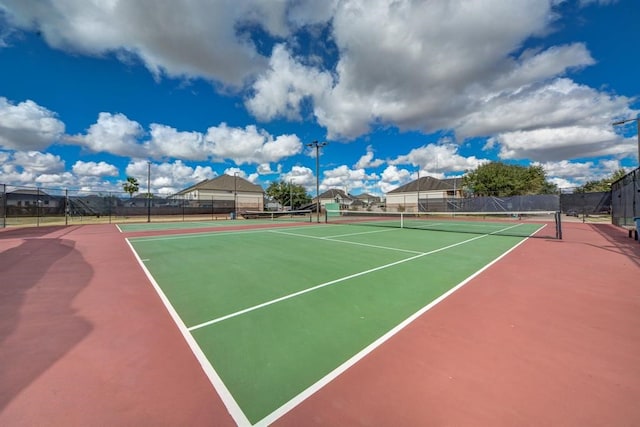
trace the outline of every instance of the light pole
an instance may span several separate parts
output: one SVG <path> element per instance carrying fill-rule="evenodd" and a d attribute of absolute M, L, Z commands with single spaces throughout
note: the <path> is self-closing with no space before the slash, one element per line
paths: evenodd
<path fill-rule="evenodd" d="M 634 119 L 629 119 L 618 121 L 611 124 L 614 126 L 616 126 L 625 124 L 634 121 L 636 121 L 637 125 L 637 131 L 636 129 L 638 144 L 638 164 L 640 168 L 640 117 L 638 117 Z"/>
<path fill-rule="evenodd" d="M 150 180 L 150 171 L 151 163 L 149 160 L 147 163 L 148 167 L 147 182 L 147 191 L 148 189 L 147 196 L 147 221 L 149 224 L 150 220 L 151 209 L 151 205 Z"/>
<path fill-rule="evenodd" d="M 319 143 L 318 141 L 313 141 L 312 143 L 306 144 L 306 146 L 315 148 L 316 158 L 316 197 L 317 201 L 316 205 L 317 213 L 317 222 L 320 223 L 320 210 L 319 187 L 319 149 L 327 145 L 326 142 Z"/>
<path fill-rule="evenodd" d="M 420 198 L 419 200 L 420 194 L 420 165 L 418 165 L 417 176 L 417 212 L 420 213 Z"/>

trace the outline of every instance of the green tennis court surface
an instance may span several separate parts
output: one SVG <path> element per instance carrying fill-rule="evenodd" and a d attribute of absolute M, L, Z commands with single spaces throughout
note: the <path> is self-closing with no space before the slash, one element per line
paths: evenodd
<path fill-rule="evenodd" d="M 179 317 L 177 321 L 196 354 L 206 358 L 203 364 L 214 384 L 238 423 L 271 422 L 304 392 L 309 393 L 343 369 L 363 356 L 363 350 L 522 241 L 523 237 L 488 234 L 444 233 L 435 231 L 324 224 L 297 227 L 138 238 L 129 241 L 169 305 Z M 519 224 L 533 232 L 540 224 Z"/>

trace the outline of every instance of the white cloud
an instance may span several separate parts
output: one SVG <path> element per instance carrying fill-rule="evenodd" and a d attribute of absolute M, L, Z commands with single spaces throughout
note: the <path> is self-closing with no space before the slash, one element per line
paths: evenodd
<path fill-rule="evenodd" d="M 489 160 L 475 158 L 475 156 L 465 157 L 458 154 L 459 146 L 450 142 L 444 140 L 437 144 L 431 144 L 413 149 L 408 154 L 399 156 L 395 159 L 389 160 L 388 164 L 397 165 L 409 164 L 417 167 L 422 171 L 430 175 L 435 177 L 437 173 L 443 174 L 448 171 L 463 171 L 476 168 Z"/>
<path fill-rule="evenodd" d="M 580 162 L 564 160 L 541 163 L 535 162 L 532 164 L 542 166 L 546 173 L 549 180 L 562 189 L 572 188 L 583 185 L 587 182 L 604 179 L 609 177 L 622 167 L 618 160 L 607 159 L 603 159 L 597 162 L 588 161 L 586 162 Z"/>
<path fill-rule="evenodd" d="M 200 166 L 192 167 L 185 164 L 180 160 L 176 160 L 175 162 L 155 163 L 148 164 L 147 161 L 132 161 L 126 168 L 126 175 L 137 179 L 140 185 L 140 192 L 147 192 L 147 179 L 150 174 L 150 180 L 151 192 L 155 194 L 168 195 L 173 194 L 189 186 L 206 179 L 214 178 L 216 174 L 210 166 L 204 167 Z"/>
<path fill-rule="evenodd" d="M 288 30 L 285 18 L 286 3 L 276 3 L 257 0 L 238 2 L 224 0 L 216 2 L 184 1 L 159 2 L 151 1 L 104 1 L 68 0 L 64 2 L 39 2 L 37 7 L 31 2 L 7 0 L 4 5 L 10 20 L 17 27 L 40 31 L 47 43 L 55 48 L 92 55 L 100 55 L 115 52 L 122 57 L 138 57 L 157 78 L 163 75 L 175 77 L 203 77 L 226 84 L 238 86 L 251 75 L 264 66 L 266 59 L 259 55 L 250 39 L 237 31 L 243 24 L 262 25 L 269 31 L 286 35 Z"/>
<path fill-rule="evenodd" d="M 309 192 L 315 193 L 315 188 L 316 182 L 315 175 L 312 169 L 307 167 L 299 166 L 293 166 L 289 172 L 281 175 L 281 179 L 286 182 L 291 182 L 295 185 L 300 185 L 304 187 Z"/>
<path fill-rule="evenodd" d="M 15 105 L 11 103 L 4 97 L 0 97 L 0 148 L 12 150 L 43 150 L 55 142 L 63 135 L 65 128 L 64 124 L 56 118 L 56 114 L 30 100 L 26 100 Z"/>
<path fill-rule="evenodd" d="M 13 157 L 13 163 L 17 166 L 21 167 L 24 171 L 31 172 L 35 174 L 54 173 L 65 171 L 65 162 L 59 156 L 48 153 L 43 153 L 35 151 L 29 151 L 27 152 L 16 152 Z"/>
<path fill-rule="evenodd" d="M 543 128 L 529 131 L 519 131 L 500 134 L 495 139 L 500 145 L 500 158 L 505 159 L 519 159 L 526 158 L 541 161 L 556 161 L 567 159 L 584 158 L 611 155 L 618 155 L 623 156 L 631 152 L 631 147 L 620 143 L 621 139 L 611 129 L 571 126 L 562 128 L 548 129 Z"/>
<path fill-rule="evenodd" d="M 246 101 L 247 108 L 260 120 L 266 121 L 279 117 L 284 117 L 290 120 L 301 120 L 301 103 L 306 98 L 316 98 L 321 97 L 323 93 L 329 90 L 332 84 L 332 78 L 327 72 L 323 72 L 312 67 L 306 66 L 295 60 L 289 53 L 284 45 L 276 45 L 270 59 L 270 67 L 253 85 L 254 95 Z"/>
<path fill-rule="evenodd" d="M 119 172 L 117 167 L 113 165 L 107 163 L 103 161 L 97 162 L 89 161 L 91 162 L 77 161 L 72 167 L 73 173 L 79 176 L 92 176 L 96 177 L 109 176 L 118 176 Z"/>
<path fill-rule="evenodd" d="M 394 165 L 389 165 L 382 173 L 381 178 L 378 183 L 378 187 L 382 193 L 386 193 L 394 189 L 407 182 L 411 180 L 412 173 L 406 169 L 400 169 Z"/>
<path fill-rule="evenodd" d="M 374 159 L 374 149 L 370 144 L 366 149 L 366 154 L 362 156 L 354 166 L 357 169 L 371 168 L 375 168 L 381 166 L 385 162 L 380 159 Z"/>
<path fill-rule="evenodd" d="M 204 137 L 208 152 L 217 160 L 232 159 L 237 165 L 248 164 L 260 164 L 280 161 L 285 158 L 298 154 L 302 151 L 302 144 L 296 135 L 280 135 L 275 138 L 265 131 L 259 131 L 255 126 L 251 125 L 244 128 L 232 128 L 223 123 L 216 127 L 210 127 Z"/>
<path fill-rule="evenodd" d="M 164 158 L 162 157 L 177 158 L 187 160 L 207 160 L 208 154 L 204 142 L 204 138 L 202 134 L 198 132 L 179 132 L 174 128 L 164 125 L 154 123 L 150 125 L 150 131 L 151 139 L 146 144 L 150 156 L 154 158 Z"/>
<path fill-rule="evenodd" d="M 67 138 L 69 142 L 79 144 L 85 146 L 95 152 L 105 152 L 122 156 L 141 157 L 145 157 L 145 152 L 144 147 L 137 142 L 144 134 L 142 126 L 138 123 L 129 119 L 123 114 L 113 114 L 105 112 L 100 112 L 96 123 L 92 124 L 85 135 L 78 135 Z"/>

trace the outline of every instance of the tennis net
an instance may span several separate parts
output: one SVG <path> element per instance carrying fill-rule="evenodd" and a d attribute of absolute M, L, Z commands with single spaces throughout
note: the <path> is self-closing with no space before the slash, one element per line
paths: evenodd
<path fill-rule="evenodd" d="M 550 211 L 502 212 L 389 212 L 357 211 L 326 210 L 325 221 L 330 224 L 338 224 L 361 225 L 375 227 L 389 227 L 478 234 L 549 238 L 562 239 L 561 217 L 559 212 Z"/>
<path fill-rule="evenodd" d="M 290 211 L 246 211 L 241 213 L 241 215 L 244 219 L 253 220 L 280 221 L 293 222 L 311 222 L 312 220 L 311 210 L 292 210 Z"/>

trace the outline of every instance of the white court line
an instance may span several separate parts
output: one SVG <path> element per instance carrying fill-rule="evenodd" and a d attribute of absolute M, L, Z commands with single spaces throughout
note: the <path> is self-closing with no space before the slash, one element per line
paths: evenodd
<path fill-rule="evenodd" d="M 343 234 L 328 236 L 326 236 L 323 238 L 330 239 L 341 237 L 346 237 L 358 235 L 371 234 L 376 233 L 387 232 L 396 230 L 398 230 L 393 228 L 389 228 L 387 229 L 377 230 L 371 231 L 352 233 Z"/>
<path fill-rule="evenodd" d="M 369 244 L 358 242 L 354 242 L 336 239 L 330 237 L 326 237 L 314 236 L 302 234 L 271 230 L 272 233 L 287 235 L 297 237 L 328 241 L 367 247 L 387 250 L 417 254 L 421 254 L 421 251 L 417 251 L 398 248 L 382 246 Z"/>
<path fill-rule="evenodd" d="M 339 366 L 286 403 L 258 422 L 253 426 L 265 427 L 270 425 L 328 384 L 333 380 L 346 371 L 406 327 L 415 320 L 444 300 L 504 257 L 528 239 L 524 238 L 523 239 L 501 255 L 483 267 L 415 313 L 410 316 L 388 332 L 373 342 Z M 488 235 L 478 236 L 483 237 Z"/>
<path fill-rule="evenodd" d="M 455 247 L 489 236 L 487 234 L 478 236 L 440 248 L 418 254 L 414 256 L 357 273 L 327 282 L 278 298 L 223 316 L 192 326 L 188 328 L 189 332 L 195 330 L 218 323 L 222 321 L 278 303 L 301 295 L 357 277 L 398 265 L 410 261 Z M 348 243 L 346 242 L 338 241 L 342 243 Z"/>
<path fill-rule="evenodd" d="M 142 269 L 159 296 L 176 325 L 177 325 L 185 340 L 191 349 L 214 388 L 220 396 L 228 411 L 238 426 L 251 426 L 250 422 L 242 410 L 233 397 L 230 392 L 201 349 L 174 308 L 137 253 L 129 240 L 128 238 L 126 241 Z"/>
<path fill-rule="evenodd" d="M 129 239 L 125 239 L 142 269 L 164 304 L 198 361 L 232 417 L 238 426 L 251 426 L 250 422 L 190 332 L 196 328 L 206 326 L 205 324 L 197 325 L 188 329 L 162 290 L 138 255 Z M 393 329 L 321 379 L 260 421 L 254 425 L 259 426 L 267 426 L 274 422 L 360 360 L 395 334 L 420 315 L 452 293 L 485 269 L 500 259 L 524 241 L 524 239 L 511 249 L 457 286 Z M 283 300 L 346 280 L 348 278 L 342 278 L 262 304 L 216 319 L 205 323 L 212 324 Z M 486 234 L 434 250 L 427 252 L 390 264 L 349 276 L 351 278 L 386 268 L 470 242 L 490 235 Z M 196 237 L 200 235 L 186 235 L 182 237 Z M 221 233 L 207 233 L 215 235 Z M 266 232 L 271 230 L 262 230 Z M 131 239 L 136 241 L 140 239 Z"/>
<path fill-rule="evenodd" d="M 217 236 L 224 235 L 222 236 L 251 234 L 268 233 L 272 231 L 272 229 L 265 228 L 265 229 L 238 230 L 230 231 L 220 231 L 200 233 L 194 233 L 176 234 L 168 236 L 133 237 L 128 238 L 135 243 L 140 242 L 152 241 L 173 240 L 206 237 Z M 307 229 L 311 228 L 326 227 L 323 225 L 319 226 L 306 226 L 284 227 L 287 229 Z M 152 230 L 156 232 L 161 230 Z"/>

